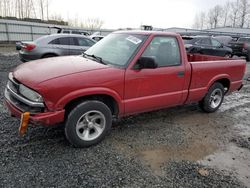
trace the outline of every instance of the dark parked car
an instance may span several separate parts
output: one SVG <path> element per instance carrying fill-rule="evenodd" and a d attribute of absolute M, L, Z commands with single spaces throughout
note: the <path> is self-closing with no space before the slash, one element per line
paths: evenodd
<path fill-rule="evenodd" d="M 186 50 L 189 53 L 198 53 L 203 54 L 216 56 L 231 57 L 232 55 L 232 49 L 224 45 L 216 39 L 212 37 L 208 36 L 195 36 L 193 37 L 182 37 L 184 41 Z"/>
<path fill-rule="evenodd" d="M 24 62 L 37 59 L 57 56 L 72 55 L 80 55 L 90 47 L 96 43 L 94 40 L 83 35 L 67 34 L 53 34 L 51 35 L 43 36 L 32 42 L 21 42 L 21 51 L 20 49 L 19 54 L 20 59 Z"/>
<path fill-rule="evenodd" d="M 242 56 L 246 57 L 246 60 L 249 61 L 250 59 L 250 37 L 243 37 L 239 38 L 236 42 L 231 42 L 229 43 L 229 47 L 231 47 L 233 51 L 233 55 Z"/>
<path fill-rule="evenodd" d="M 221 43 L 226 46 L 228 46 L 230 42 L 231 42 L 235 39 L 230 36 L 214 36 L 213 38 L 217 40 Z"/>

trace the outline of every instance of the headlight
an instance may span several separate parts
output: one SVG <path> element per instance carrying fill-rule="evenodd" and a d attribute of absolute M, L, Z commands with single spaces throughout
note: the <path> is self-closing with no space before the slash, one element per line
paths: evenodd
<path fill-rule="evenodd" d="M 34 102 L 43 102 L 43 99 L 41 95 L 25 86 L 21 84 L 20 83 L 19 90 L 20 94 L 21 94 L 28 99 Z"/>

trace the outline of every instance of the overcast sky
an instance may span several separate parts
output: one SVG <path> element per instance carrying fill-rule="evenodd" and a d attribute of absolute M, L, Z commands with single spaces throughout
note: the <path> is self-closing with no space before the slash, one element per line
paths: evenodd
<path fill-rule="evenodd" d="M 154 27 L 163 28 L 176 27 L 180 27 L 191 28 L 194 20 L 195 14 L 201 11 L 206 11 L 217 4 L 223 4 L 229 0 L 149 0 L 82 0 L 52 0 L 50 3 L 50 14 L 60 14 L 67 21 L 68 18 L 73 19 L 77 16 L 79 19 L 94 18 L 99 18 L 105 22 L 102 28 L 110 28 L 114 29 L 119 28 L 124 28 L 128 27 L 137 28 L 142 24 L 151 25 Z"/>

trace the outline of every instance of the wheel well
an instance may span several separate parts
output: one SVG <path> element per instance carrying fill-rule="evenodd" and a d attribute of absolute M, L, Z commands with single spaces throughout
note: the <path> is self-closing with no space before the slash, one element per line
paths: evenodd
<path fill-rule="evenodd" d="M 223 88 L 227 88 L 224 90 L 227 92 L 229 90 L 230 86 L 230 80 L 226 78 L 218 80 L 216 82 L 220 83 L 225 87 Z"/>
<path fill-rule="evenodd" d="M 119 112 L 119 108 L 116 100 L 112 97 L 108 95 L 101 94 L 99 95 L 93 95 L 80 97 L 75 99 L 71 101 L 65 105 L 66 115 L 67 116 L 70 111 L 76 106 L 82 102 L 84 101 L 91 100 L 95 100 L 100 101 L 107 105 L 111 111 L 112 115 L 117 116 Z"/>
<path fill-rule="evenodd" d="M 42 54 L 42 58 L 43 58 L 49 55 L 58 56 L 57 54 L 53 53 L 47 53 L 43 55 Z"/>

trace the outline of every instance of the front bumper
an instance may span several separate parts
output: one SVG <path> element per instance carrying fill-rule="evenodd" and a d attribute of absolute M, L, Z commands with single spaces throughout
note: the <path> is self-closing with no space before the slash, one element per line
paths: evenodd
<path fill-rule="evenodd" d="M 59 111 L 49 112 L 45 112 L 33 114 L 31 114 L 30 119 L 30 123 L 38 125 L 54 125 L 60 123 L 64 121 L 65 110 L 61 110 Z M 9 101 L 5 97 L 5 103 L 11 114 L 11 115 L 16 117 L 21 118 L 21 116 L 23 112 L 20 110 Z"/>
<path fill-rule="evenodd" d="M 19 51 L 19 57 L 22 62 L 26 62 L 39 59 L 40 58 L 42 58 L 38 55 L 26 54 L 25 52 L 21 51 Z"/>

